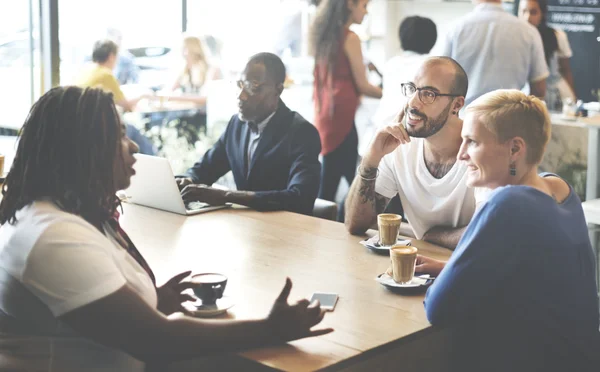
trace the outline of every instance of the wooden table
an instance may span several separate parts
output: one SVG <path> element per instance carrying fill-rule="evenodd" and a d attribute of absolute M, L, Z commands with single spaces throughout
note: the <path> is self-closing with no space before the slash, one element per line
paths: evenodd
<path fill-rule="evenodd" d="M 398 359 L 420 370 L 432 370 L 424 367 L 437 365 L 443 353 L 432 351 L 437 345 L 444 345 L 443 333 L 431 327 L 424 312 L 423 295 L 403 296 L 391 293 L 375 281 L 375 277 L 386 270 L 390 259 L 373 253 L 358 243 L 363 238 L 349 235 L 341 223 L 285 212 L 263 213 L 245 209 L 223 210 L 187 217 L 134 205 L 124 204 L 123 225 L 157 274 L 158 283 L 162 283 L 173 275 L 186 270 L 223 273 L 229 277 L 225 295 L 230 296 L 236 304 L 226 317 L 255 318 L 266 316 L 287 275 L 294 283 L 290 300 L 308 298 L 315 291 L 339 293 L 339 300 L 335 310 L 327 315 L 321 326 L 334 328 L 336 332 L 322 337 L 300 340 L 282 346 L 249 351 L 234 355 L 224 355 L 177 363 L 169 367 L 172 371 L 198 370 L 202 368 L 257 370 L 358 370 L 392 368 Z M 412 241 L 423 253 L 436 259 L 448 259 L 450 251 L 422 241 Z"/>

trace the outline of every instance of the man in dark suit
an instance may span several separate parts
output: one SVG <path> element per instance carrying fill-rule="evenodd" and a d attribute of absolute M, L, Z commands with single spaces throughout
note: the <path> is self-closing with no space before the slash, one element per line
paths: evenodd
<path fill-rule="evenodd" d="M 319 135 L 314 126 L 297 113 L 289 109 L 280 98 L 286 73 L 285 67 L 279 57 L 270 53 L 259 53 L 249 59 L 238 85 L 240 92 L 238 98 L 240 112 L 232 117 L 225 131 L 215 145 L 206 153 L 202 159 L 186 172 L 185 176 L 177 179 L 184 201 L 200 201 L 215 205 L 230 202 L 245 205 L 258 210 L 286 210 L 310 215 L 318 192 L 321 166 L 318 159 L 321 148 Z M 231 169 L 238 191 L 216 189 L 210 186 Z"/>

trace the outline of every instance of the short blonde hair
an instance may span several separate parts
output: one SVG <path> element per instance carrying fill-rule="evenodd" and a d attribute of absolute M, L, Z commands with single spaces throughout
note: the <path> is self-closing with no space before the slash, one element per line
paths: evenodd
<path fill-rule="evenodd" d="M 499 143 L 503 143 L 515 137 L 522 137 L 527 146 L 527 164 L 540 164 L 551 135 L 551 120 L 545 105 L 538 97 L 528 96 L 517 90 L 496 90 L 480 97 L 467 107 L 466 114 L 471 114 L 496 136 Z"/>

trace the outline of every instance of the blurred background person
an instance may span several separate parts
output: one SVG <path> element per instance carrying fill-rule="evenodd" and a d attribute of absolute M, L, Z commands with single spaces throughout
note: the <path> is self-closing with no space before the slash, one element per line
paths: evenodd
<path fill-rule="evenodd" d="M 573 55 L 568 38 L 565 32 L 561 30 L 552 28 L 547 25 L 548 4 L 546 0 L 521 0 L 519 7 L 519 14 L 520 18 L 528 22 L 537 28 L 541 36 L 544 49 L 545 58 L 550 72 L 547 82 L 547 89 L 545 99 L 548 109 L 558 111 L 562 110 L 562 100 L 571 99 L 573 103 L 576 101 L 574 81 L 570 64 L 570 59 Z"/>
<path fill-rule="evenodd" d="M 359 37 L 348 28 L 353 24 L 360 24 L 367 13 L 368 0 L 324 0 L 320 3 L 311 32 L 310 39 L 312 52 L 315 58 L 313 93 L 315 112 L 314 123 L 319 132 L 322 146 L 322 160 L 323 164 L 319 198 L 335 202 L 336 193 L 342 176 L 351 184 L 355 175 L 358 157 L 358 138 L 354 120 L 361 94 L 376 98 L 381 98 L 382 92 L 381 88 L 368 83 Z M 343 207 L 338 215 L 343 219 Z"/>
<path fill-rule="evenodd" d="M 199 37 L 193 36 L 185 36 L 183 40 L 182 51 L 182 56 L 185 62 L 183 67 L 178 74 L 174 83 L 171 88 L 171 91 L 177 91 L 190 96 L 181 98 L 189 99 L 193 102 L 204 104 L 206 100 L 196 99 L 192 96 L 200 96 L 204 85 L 209 81 L 217 79 L 221 77 L 221 71 L 217 66 L 213 66 L 208 60 L 203 43 Z"/>
<path fill-rule="evenodd" d="M 408 82 L 415 76 L 418 69 L 428 57 L 430 52 L 437 40 L 437 28 L 435 23 L 431 19 L 418 16 L 412 16 L 404 19 L 400 24 L 398 34 L 402 51 L 396 56 L 390 59 L 384 66 L 382 75 L 383 83 L 383 93 L 378 110 L 373 119 L 376 128 L 393 122 L 401 109 L 405 100 L 402 90 L 401 84 Z"/>
<path fill-rule="evenodd" d="M 505 11 L 500 0 L 473 0 L 476 5 L 472 11 L 459 19 L 447 34 L 441 55 L 450 57 L 456 60 L 466 71 L 470 82 L 466 100 L 466 106 L 483 94 L 499 89 L 522 89 L 529 83 L 531 95 L 544 98 L 546 93 L 546 80 L 549 75 L 548 68 L 544 56 L 544 51 L 541 38 L 536 29 L 526 22 Z"/>
<path fill-rule="evenodd" d="M 155 100 L 160 100 L 161 104 L 167 101 L 189 103 L 197 106 L 198 110 L 194 113 L 190 115 L 183 115 L 178 117 L 181 121 L 201 130 L 205 129 L 207 121 L 206 111 L 207 91 L 206 87 L 209 82 L 215 80 L 222 78 L 220 68 L 212 64 L 202 39 L 196 36 L 187 35 L 183 38 L 181 50 L 184 63 L 182 67 L 176 72 L 174 81 L 168 89 L 159 92 L 155 95 L 148 98 Z"/>
<path fill-rule="evenodd" d="M 127 99 L 121 89 L 119 82 L 113 72 L 117 62 L 119 50 L 118 46 L 114 41 L 106 39 L 106 40 L 97 41 L 94 45 L 92 56 L 92 64 L 85 67 L 77 79 L 77 85 L 84 87 L 98 87 L 113 94 L 113 98 L 116 105 L 127 111 L 133 111 L 139 100 L 143 98 L 142 96 L 131 99 Z"/>
<path fill-rule="evenodd" d="M 81 87 L 96 87 L 108 92 L 112 93 L 114 103 L 125 111 L 133 111 L 139 101 L 146 96 L 144 95 L 129 99 L 127 99 L 121 89 L 119 82 L 113 74 L 113 70 L 116 66 L 119 50 L 117 44 L 111 40 L 103 40 L 95 42 L 92 54 L 92 64 L 85 67 L 78 77 L 76 84 Z M 144 154 L 154 155 L 156 150 L 150 141 L 140 133 L 138 129 L 132 125 L 127 124 L 127 134 L 140 148 L 140 152 Z"/>
<path fill-rule="evenodd" d="M 113 70 L 113 73 L 121 85 L 138 83 L 139 77 L 139 68 L 134 62 L 134 56 L 127 49 L 123 49 L 122 46 L 123 35 L 117 28 L 107 28 L 107 39 L 112 40 L 117 45 L 119 52 L 117 55 L 117 59 L 116 64 Z"/>
<path fill-rule="evenodd" d="M 301 53 L 302 35 L 303 37 L 302 26 L 302 18 L 304 9 L 306 6 L 306 0 L 281 0 L 277 10 L 276 29 L 274 36 L 273 49 L 275 54 L 281 57 L 289 50 L 289 57 L 299 57 Z"/>

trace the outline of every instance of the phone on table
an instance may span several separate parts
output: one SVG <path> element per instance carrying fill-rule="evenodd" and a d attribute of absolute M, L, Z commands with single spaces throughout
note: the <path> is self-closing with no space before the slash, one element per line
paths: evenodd
<path fill-rule="evenodd" d="M 318 299 L 321 309 L 328 311 L 333 311 L 338 300 L 338 295 L 334 293 L 328 293 L 316 292 L 312 294 L 310 301 L 311 303 Z"/>

